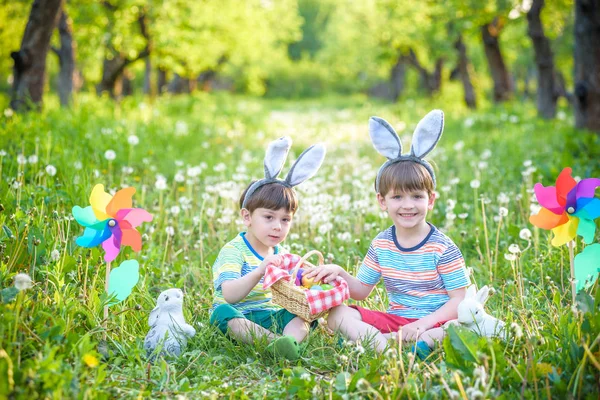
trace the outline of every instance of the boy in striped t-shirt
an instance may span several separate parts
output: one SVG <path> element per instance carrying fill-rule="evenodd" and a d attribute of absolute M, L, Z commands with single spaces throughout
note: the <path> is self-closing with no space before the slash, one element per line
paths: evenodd
<path fill-rule="evenodd" d="M 387 312 L 375 311 L 356 306 L 340 306 L 332 309 L 328 317 L 328 326 L 352 340 L 372 338 L 375 349 L 381 353 L 386 349 L 389 339 L 396 337 L 405 341 L 414 341 L 427 330 L 428 344 L 419 340 L 418 345 L 421 354 L 427 353 L 432 339 L 440 340 L 445 332 L 441 329 L 431 329 L 439 327 L 446 321 L 457 318 L 457 307 L 464 297 L 469 280 L 461 252 L 451 240 L 426 220 L 427 212 L 433 208 L 435 200 L 435 176 L 429 164 L 414 155 L 391 158 L 379 171 L 375 184 L 378 203 L 382 211 L 386 211 L 393 222 L 392 226 L 382 232 L 372 241 L 367 254 L 355 277 L 336 265 L 327 265 L 309 273 L 308 277 L 315 277 L 315 281 L 329 282 L 339 275 L 348 282 L 351 297 L 356 300 L 363 300 L 368 297 L 378 282 L 383 279 L 389 301 Z M 392 127 L 384 126 L 388 131 Z"/>
<path fill-rule="evenodd" d="M 275 355 L 294 360 L 299 357 L 299 344 L 309 333 L 309 326 L 307 322 L 272 302 L 272 292 L 268 289 L 263 289 L 263 279 L 267 265 L 282 265 L 284 249 L 278 245 L 286 238 L 291 226 L 293 217 L 298 207 L 298 201 L 293 187 L 311 177 L 321 165 L 325 152 L 323 145 L 312 146 L 299 156 L 285 180 L 276 180 L 291 144 L 290 138 L 282 138 L 271 143 L 265 158 L 265 178 L 250 184 L 243 193 L 240 199 L 241 216 L 246 229 L 222 248 L 213 266 L 214 299 L 210 319 L 211 324 L 215 325 L 224 333 L 245 343 L 251 343 L 257 339 L 265 338 L 269 341 L 268 350 Z"/>

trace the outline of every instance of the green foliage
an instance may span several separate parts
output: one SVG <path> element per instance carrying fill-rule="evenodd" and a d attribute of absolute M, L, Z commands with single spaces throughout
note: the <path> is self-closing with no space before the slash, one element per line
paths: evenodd
<path fill-rule="evenodd" d="M 310 101 L 288 101 L 199 93 L 179 98 L 161 97 L 151 104 L 133 97 L 116 104 L 108 99 L 82 96 L 73 111 L 60 110 L 52 97 L 44 113 L 6 116 L 0 127 L 0 187 L 3 207 L 0 218 L 0 268 L 0 397 L 188 397 L 296 398 L 434 398 L 484 394 L 483 398 L 544 397 L 548 392 L 557 397 L 597 396 L 600 291 L 597 286 L 579 295 L 576 309 L 571 305 L 567 249 L 550 247 L 548 233 L 531 228 L 529 220 L 533 182 L 551 184 L 562 167 L 569 165 L 579 177 L 600 176 L 598 136 L 574 131 L 571 115 L 562 109 L 556 122 L 537 120 L 532 103 L 513 103 L 472 113 L 461 105 L 450 87 L 446 98 L 441 94 L 434 102 L 421 99 L 386 105 L 356 96 L 334 97 Z M 429 220 L 457 242 L 478 285 L 489 284 L 497 290 L 486 307 L 490 313 L 505 321 L 511 330 L 508 340 L 478 338 L 471 333 L 451 328 L 444 342 L 424 363 L 415 358 L 406 344 L 377 356 L 366 343 L 348 343 L 319 327 L 301 346 L 302 359 L 296 364 L 270 358 L 261 342 L 253 347 L 230 341 L 207 323 L 213 295 L 210 268 L 221 246 L 239 231 L 236 200 L 244 186 L 261 173 L 265 143 L 286 133 L 294 138 L 291 159 L 315 140 L 325 142 L 329 151 L 323 168 L 308 186 L 298 187 L 301 205 L 285 245 L 295 254 L 318 248 L 330 259 L 355 274 L 372 238 L 390 222 L 379 213 L 372 190 L 373 175 L 384 160 L 375 154 L 365 129 L 369 115 L 379 115 L 389 120 L 407 145 L 416 122 L 434 106 L 446 110 L 444 137 L 431 157 L 438 169 L 439 197 Z M 103 320 L 105 266 L 100 249 L 82 249 L 73 243 L 83 230 L 69 218 L 72 206 L 87 204 L 90 188 L 101 182 L 111 191 L 130 184 L 137 188 L 133 204 L 151 211 L 154 221 L 139 228 L 145 237 L 141 254 L 125 249 L 116 263 L 131 257 L 140 262 L 140 281 L 127 300 L 112 307 L 106 325 Z M 148 364 L 142 347 L 149 313 L 160 290 L 176 286 L 185 290 L 184 315 L 198 332 L 180 358 Z M 36 284 L 5 303 L 5 293 L 14 293 L 14 275 L 28 272 Z M 360 305 L 382 310 L 387 301 L 382 287 Z M 515 259 L 504 258 L 513 243 L 521 249 Z M 519 237 L 524 227 L 533 230 L 530 240 Z M 166 189 L 157 184 L 158 174 L 167 179 Z M 108 149 L 116 152 L 114 161 L 104 158 Z M 509 213 L 500 218 L 501 206 Z"/>

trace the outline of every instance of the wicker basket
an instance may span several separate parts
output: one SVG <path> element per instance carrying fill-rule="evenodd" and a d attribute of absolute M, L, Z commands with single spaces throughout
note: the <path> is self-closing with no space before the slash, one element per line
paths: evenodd
<path fill-rule="evenodd" d="M 318 250 L 312 250 L 302 257 L 298 262 L 292 271 L 289 279 L 283 278 L 276 282 L 271 286 L 272 296 L 272 301 L 281 306 L 290 312 L 307 321 L 311 322 L 325 315 L 328 311 L 324 311 L 316 314 L 311 314 L 305 292 L 307 290 L 295 285 L 295 278 L 298 270 L 302 265 L 306 265 L 313 268 L 316 267 L 312 264 L 305 260 L 314 254 L 318 255 L 319 265 L 324 265 L 324 260 L 323 256 Z"/>

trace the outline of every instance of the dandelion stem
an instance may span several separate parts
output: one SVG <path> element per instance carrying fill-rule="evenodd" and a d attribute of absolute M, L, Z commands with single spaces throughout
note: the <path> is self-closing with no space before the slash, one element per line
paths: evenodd
<path fill-rule="evenodd" d="M 485 245 L 486 247 L 486 253 L 488 264 L 490 279 L 491 281 L 493 277 L 492 270 L 492 264 L 490 251 L 488 239 L 488 235 L 486 218 L 485 209 L 484 199 L 482 197 L 481 200 L 482 218 L 484 230 Z"/>
<path fill-rule="evenodd" d="M 503 217 L 500 214 L 496 235 L 495 249 L 494 258 L 494 276 L 497 268 L 497 266 L 498 250 L 499 246 L 499 240 L 500 232 L 502 224 Z"/>

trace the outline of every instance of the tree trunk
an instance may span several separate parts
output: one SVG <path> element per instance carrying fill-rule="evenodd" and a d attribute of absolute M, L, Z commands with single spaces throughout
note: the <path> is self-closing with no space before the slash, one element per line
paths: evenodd
<path fill-rule="evenodd" d="M 165 92 L 167 87 L 167 71 L 159 67 L 157 73 L 157 90 L 158 94 L 161 94 Z"/>
<path fill-rule="evenodd" d="M 537 83 L 537 106 L 538 116 L 547 119 L 551 119 L 555 117 L 557 100 L 554 85 L 555 80 L 554 75 L 554 66 L 553 55 L 548 38 L 545 36 L 540 16 L 545 0 L 533 0 L 532 5 L 527 14 L 528 26 L 528 35 L 531 37 L 534 47 L 538 78 Z"/>
<path fill-rule="evenodd" d="M 393 101 L 397 101 L 400 97 L 403 91 L 404 91 L 405 83 L 406 68 L 407 58 L 405 54 L 400 54 L 396 63 L 392 69 L 390 76 L 391 92 L 391 96 Z"/>
<path fill-rule="evenodd" d="M 574 95 L 574 104 L 575 124 L 576 128 L 585 128 L 600 133 L 600 0 L 575 0 L 575 43 L 574 56 L 575 60 L 574 77 L 575 86 Z"/>
<path fill-rule="evenodd" d="M 114 98 L 120 94 L 120 90 L 116 87 L 120 80 L 124 70 L 127 66 L 150 55 L 150 41 L 147 33 L 146 20 L 146 15 L 142 12 L 137 20 L 142 34 L 146 40 L 146 47 L 136 56 L 132 58 L 127 58 L 121 53 L 117 51 L 108 43 L 106 51 L 112 56 L 104 58 L 102 78 L 96 88 L 98 95 L 107 92 Z M 113 7 L 105 2 L 104 5 L 114 11 Z"/>
<path fill-rule="evenodd" d="M 464 94 L 464 99 L 467 106 L 472 109 L 476 109 L 476 98 L 473 86 L 471 80 L 469 72 L 469 62 L 468 57 L 466 51 L 466 47 L 462 39 L 462 35 L 459 35 L 455 43 L 455 47 L 458 52 L 458 64 L 457 69 L 463 86 Z"/>
<path fill-rule="evenodd" d="M 134 87 L 133 82 L 134 76 L 131 72 L 126 69 L 122 72 L 121 79 L 121 96 L 129 96 L 133 95 L 134 91 Z"/>
<path fill-rule="evenodd" d="M 146 95 L 152 95 L 153 90 L 152 89 L 151 71 L 152 73 L 151 59 L 149 55 L 145 60 L 145 69 L 144 80 L 143 93 Z"/>
<path fill-rule="evenodd" d="M 484 46 L 485 53 L 494 84 L 494 102 L 501 102 L 511 98 L 513 91 L 513 85 L 507 68 L 504 62 L 500 49 L 498 37 L 502 27 L 500 20 L 496 17 L 494 21 L 481 27 L 482 38 Z"/>
<path fill-rule="evenodd" d="M 12 52 L 10 56 L 14 59 L 13 80 L 13 91 L 10 106 L 17 111 L 30 109 L 31 105 L 41 109 L 45 79 L 46 58 L 50 45 L 51 34 L 56 24 L 62 0 L 34 0 L 23 37 L 20 50 L 16 52 Z"/>
<path fill-rule="evenodd" d="M 71 103 L 74 84 L 75 64 L 75 53 L 76 45 L 73 38 L 71 21 L 68 15 L 64 3 L 59 18 L 58 27 L 60 42 L 60 48 L 51 48 L 59 58 L 60 69 L 58 79 L 58 90 L 61 106 L 69 107 Z"/>
<path fill-rule="evenodd" d="M 424 67 L 420 63 L 413 49 L 409 49 L 408 60 L 415 69 L 417 69 L 421 79 L 421 85 L 425 90 L 428 96 L 430 96 L 439 91 L 441 87 L 441 77 L 443 65 L 443 59 L 439 58 L 436 62 L 435 68 L 433 72 L 431 73 Z"/>
<path fill-rule="evenodd" d="M 195 89 L 195 82 L 187 78 L 181 77 L 179 74 L 175 73 L 171 81 L 167 87 L 168 92 L 175 94 L 190 93 Z"/>

